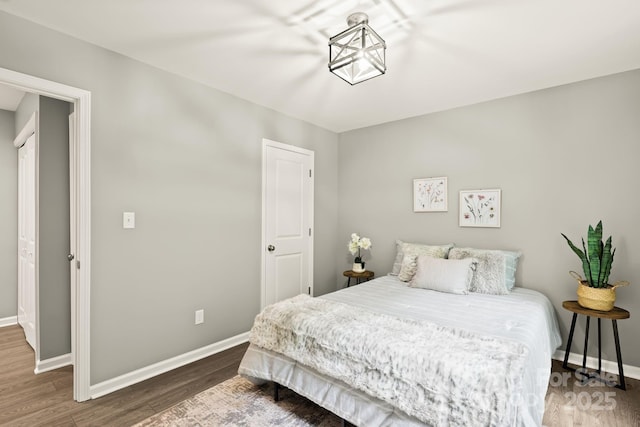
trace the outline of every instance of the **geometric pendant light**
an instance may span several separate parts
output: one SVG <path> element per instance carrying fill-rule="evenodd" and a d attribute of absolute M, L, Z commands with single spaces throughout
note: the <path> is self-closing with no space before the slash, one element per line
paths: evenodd
<path fill-rule="evenodd" d="M 330 71 L 352 85 L 356 84 L 381 75 L 386 72 L 385 57 L 386 43 L 368 24 L 368 16 L 364 13 L 358 12 L 350 15 L 347 19 L 349 28 L 329 39 L 329 61 L 328 66 Z"/>

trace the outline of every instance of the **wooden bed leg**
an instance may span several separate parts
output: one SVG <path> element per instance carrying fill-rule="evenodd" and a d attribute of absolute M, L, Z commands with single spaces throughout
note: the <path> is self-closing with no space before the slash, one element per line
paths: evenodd
<path fill-rule="evenodd" d="M 278 402 L 279 400 L 279 387 L 280 387 L 278 383 L 277 382 L 273 382 L 274 386 L 274 393 L 273 397 L 275 402 Z"/>

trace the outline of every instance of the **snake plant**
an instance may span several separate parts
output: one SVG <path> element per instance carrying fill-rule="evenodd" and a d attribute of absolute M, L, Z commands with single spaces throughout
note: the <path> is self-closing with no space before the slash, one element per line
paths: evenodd
<path fill-rule="evenodd" d="M 581 260 L 584 274 L 589 286 L 596 288 L 603 288 L 607 286 L 615 251 L 615 247 L 612 251 L 612 239 L 611 235 L 603 244 L 602 237 L 602 221 L 599 221 L 595 229 L 589 224 L 586 246 L 582 237 L 582 250 L 574 245 L 565 234 L 561 233 L 571 248 Z"/>

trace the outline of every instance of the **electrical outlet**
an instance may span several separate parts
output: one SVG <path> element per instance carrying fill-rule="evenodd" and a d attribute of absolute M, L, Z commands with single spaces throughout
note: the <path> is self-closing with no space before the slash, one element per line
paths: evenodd
<path fill-rule="evenodd" d="M 204 323 L 204 310 L 202 309 L 200 309 L 195 311 L 195 323 L 196 325 Z"/>

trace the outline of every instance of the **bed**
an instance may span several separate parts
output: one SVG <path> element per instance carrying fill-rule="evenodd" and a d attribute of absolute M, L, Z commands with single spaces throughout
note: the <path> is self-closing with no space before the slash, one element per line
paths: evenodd
<path fill-rule="evenodd" d="M 250 344 L 240 364 L 239 374 L 258 384 L 269 381 L 285 386 L 357 426 L 414 426 L 435 425 L 540 426 L 544 410 L 544 401 L 551 369 L 551 356 L 561 342 L 555 311 L 547 298 L 537 291 L 516 287 L 501 295 L 473 292 L 452 293 L 417 287 L 393 274 L 315 298 L 302 295 L 269 306 L 257 317 L 250 335 Z"/>

